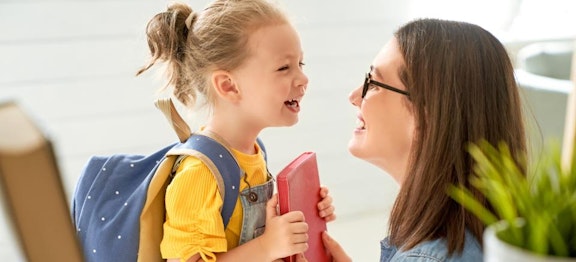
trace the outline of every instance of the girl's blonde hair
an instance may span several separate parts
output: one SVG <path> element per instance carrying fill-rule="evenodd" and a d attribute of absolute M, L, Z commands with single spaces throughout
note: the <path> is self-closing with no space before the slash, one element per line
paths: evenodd
<path fill-rule="evenodd" d="M 146 29 L 149 48 L 151 53 L 151 60 L 138 71 L 137 75 L 141 74 L 158 62 L 165 62 L 167 67 L 166 72 L 168 80 L 167 86 L 173 87 L 174 96 L 181 102 L 190 107 L 194 106 L 197 101 L 198 94 L 204 95 L 208 104 L 213 102 L 213 92 L 207 75 L 213 70 L 232 70 L 240 66 L 250 53 L 247 45 L 250 34 L 263 26 L 288 23 L 288 19 L 279 8 L 266 0 L 216 0 L 199 13 L 195 13 L 188 4 L 176 3 L 169 5 L 167 11 L 155 15 L 149 22 Z"/>

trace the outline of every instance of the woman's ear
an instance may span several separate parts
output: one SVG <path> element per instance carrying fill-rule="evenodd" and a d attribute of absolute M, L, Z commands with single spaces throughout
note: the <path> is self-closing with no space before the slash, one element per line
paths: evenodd
<path fill-rule="evenodd" d="M 240 93 L 238 88 L 235 82 L 234 82 L 230 73 L 226 71 L 222 70 L 217 70 L 212 73 L 211 80 L 212 84 L 215 89 L 217 95 L 223 99 L 233 102 L 239 101 L 240 97 Z"/>

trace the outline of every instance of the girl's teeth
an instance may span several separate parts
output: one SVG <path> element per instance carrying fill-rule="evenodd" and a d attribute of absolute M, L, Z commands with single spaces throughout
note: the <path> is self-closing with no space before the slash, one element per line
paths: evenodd
<path fill-rule="evenodd" d="M 291 101 L 286 101 L 285 104 L 286 105 L 289 107 L 299 107 L 299 102 L 296 100 L 289 100 Z"/>

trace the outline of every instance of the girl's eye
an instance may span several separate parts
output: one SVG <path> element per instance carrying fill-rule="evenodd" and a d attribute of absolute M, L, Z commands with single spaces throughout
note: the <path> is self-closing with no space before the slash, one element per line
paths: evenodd
<path fill-rule="evenodd" d="M 290 66 L 288 65 L 286 65 L 281 67 L 277 70 L 279 71 L 282 71 L 290 69 Z M 302 62 L 299 62 L 298 65 L 301 69 L 304 65 L 306 64 Z"/>

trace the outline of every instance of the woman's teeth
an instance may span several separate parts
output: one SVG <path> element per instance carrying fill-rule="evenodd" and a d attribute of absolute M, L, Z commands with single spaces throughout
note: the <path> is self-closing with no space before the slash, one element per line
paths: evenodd
<path fill-rule="evenodd" d="M 359 129 L 365 129 L 365 122 L 363 120 L 359 119 L 357 119 L 356 124 L 356 128 Z"/>

